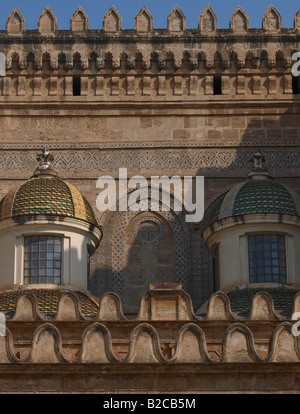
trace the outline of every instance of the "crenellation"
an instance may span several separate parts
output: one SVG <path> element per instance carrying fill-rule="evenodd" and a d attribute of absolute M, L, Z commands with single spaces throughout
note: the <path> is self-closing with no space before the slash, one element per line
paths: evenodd
<path fill-rule="evenodd" d="M 89 31 L 89 20 L 86 14 L 82 8 L 80 7 L 79 6 L 72 16 L 70 20 L 70 31 L 78 33 L 87 32 L 88 29 Z"/>
<path fill-rule="evenodd" d="M 167 27 L 169 32 L 183 32 L 186 28 L 186 17 L 178 6 L 175 6 L 171 12 L 170 13 L 167 20 Z"/>
<path fill-rule="evenodd" d="M 55 35 L 55 34 L 57 30 L 57 19 L 55 15 L 49 6 L 47 6 L 40 16 L 38 20 L 38 32 L 42 35 L 48 36 L 51 35 Z"/>
<path fill-rule="evenodd" d="M 106 14 L 103 19 L 103 30 L 107 32 L 119 32 L 122 28 L 122 21 L 121 17 L 113 5 Z"/>
<path fill-rule="evenodd" d="M 212 33 L 216 31 L 217 29 L 217 18 L 215 14 L 209 5 L 207 5 L 201 14 L 199 18 L 198 25 L 198 27 L 201 33 L 205 34 L 206 33 Z"/>
<path fill-rule="evenodd" d="M 135 29 L 138 33 L 139 32 L 145 33 L 153 31 L 153 17 L 146 7 L 142 7 L 142 8 L 136 16 L 135 19 Z"/>
<path fill-rule="evenodd" d="M 262 26 L 266 31 L 273 32 L 279 31 L 282 27 L 282 20 L 280 15 L 276 9 L 273 5 L 270 5 L 263 17 L 263 21 Z"/>
<path fill-rule="evenodd" d="M 14 9 L 6 21 L 6 31 L 8 35 L 15 36 L 21 35 L 25 30 L 25 20 L 24 18 L 18 9 L 19 8 L 14 8 Z"/>
<path fill-rule="evenodd" d="M 299 9 L 295 16 L 294 23 L 294 27 L 298 32 L 300 29 L 300 9 Z"/>
<path fill-rule="evenodd" d="M 249 18 L 248 16 L 240 6 L 238 6 L 233 13 L 230 19 L 230 29 L 235 32 L 244 32 L 248 30 L 249 30 L 250 26 Z"/>

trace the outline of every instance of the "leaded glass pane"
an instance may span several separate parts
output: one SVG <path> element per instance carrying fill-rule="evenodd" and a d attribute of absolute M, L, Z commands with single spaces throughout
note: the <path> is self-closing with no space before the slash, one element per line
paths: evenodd
<path fill-rule="evenodd" d="M 24 244 L 25 248 L 24 259 L 24 283 L 29 284 L 42 284 L 46 283 L 51 284 L 61 284 L 61 280 L 62 238 L 55 236 L 29 236 L 25 238 Z"/>
<path fill-rule="evenodd" d="M 286 264 L 285 237 L 281 235 L 253 235 L 248 237 L 249 272 L 250 283 L 257 283 L 272 282 L 285 284 L 287 283 Z"/>

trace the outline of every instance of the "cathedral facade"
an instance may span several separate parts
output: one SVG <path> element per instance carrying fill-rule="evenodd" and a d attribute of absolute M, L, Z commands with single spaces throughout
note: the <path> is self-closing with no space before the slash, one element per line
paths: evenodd
<path fill-rule="evenodd" d="M 283 28 L 280 15 L 272 5 L 263 16 L 261 28 L 251 28 L 248 15 L 239 6 L 231 15 L 229 29 L 218 29 L 216 14 L 208 5 L 200 15 L 198 28 L 187 30 L 185 16 L 177 5 L 169 14 L 166 28 L 154 29 L 152 16 L 144 6 L 136 17 L 134 29 L 123 30 L 121 16 L 113 6 L 104 16 L 102 29 L 90 29 L 88 17 L 80 6 L 70 18 L 70 30 L 58 30 L 56 17 L 48 6 L 39 17 L 37 30 L 27 30 L 22 14 L 15 8 L 6 21 L 6 30 L 0 32 L 0 50 L 6 58 L 5 75 L 0 78 L 0 254 L 2 266 L 0 281 L 0 310 L 8 316 L 6 344 L 1 350 L 2 362 L 13 364 L 16 374 L 23 364 L 57 363 L 50 388 L 56 391 L 61 377 L 60 366 L 74 360 L 80 365 L 67 368 L 75 379 L 74 391 L 123 390 L 126 382 L 116 383 L 115 370 L 123 357 L 122 373 L 129 363 L 130 391 L 150 391 L 146 384 L 138 386 L 136 363 L 150 364 L 151 378 L 161 384 L 155 391 L 167 390 L 167 378 L 176 373 L 176 364 L 203 364 L 213 368 L 197 376 L 191 389 L 187 379 L 189 368 L 185 365 L 182 382 L 175 381 L 173 391 L 241 391 L 237 371 L 232 368 L 233 388 L 226 388 L 226 379 L 214 384 L 226 363 L 239 362 L 247 380 L 262 368 L 267 375 L 261 383 L 249 381 L 249 391 L 285 391 L 276 379 L 282 368 L 272 362 L 290 362 L 294 378 L 298 378 L 300 352 L 297 337 L 291 333 L 291 316 L 299 309 L 300 268 L 300 77 L 295 70 L 300 44 L 300 11 L 296 14 L 293 28 Z M 174 207 L 178 202 L 173 186 L 170 193 L 171 209 L 164 208 L 162 190 L 156 192 L 156 209 L 119 208 L 131 197 L 132 189 L 121 192 L 120 170 L 125 170 L 128 180 L 139 175 L 149 184 L 151 177 L 190 177 L 194 189 L 197 177 L 204 177 L 204 216 L 196 222 L 187 221 L 184 205 L 180 211 Z M 100 191 L 98 180 L 102 176 L 114 179 L 117 191 L 116 208 L 100 211 L 96 204 Z M 77 370 L 85 372 L 88 363 L 109 364 L 108 385 L 102 389 L 93 370 L 86 389 Z M 53 338 L 53 346 L 43 359 L 43 336 Z M 0 366 L 0 375 L 7 389 L 13 389 L 4 367 Z M 150 207 L 150 191 L 143 191 L 138 202 Z M 152 364 L 161 364 L 166 375 L 159 379 Z M 20 373 L 19 387 L 31 391 L 25 377 Z M 25 321 L 30 329 L 21 336 Z M 104 357 L 94 356 L 99 347 Z M 45 390 L 42 379 L 37 390 Z M 73 321 L 73 331 L 66 321 Z M 189 357 L 186 348 L 194 350 Z M 251 374 L 245 367 L 251 363 Z"/>

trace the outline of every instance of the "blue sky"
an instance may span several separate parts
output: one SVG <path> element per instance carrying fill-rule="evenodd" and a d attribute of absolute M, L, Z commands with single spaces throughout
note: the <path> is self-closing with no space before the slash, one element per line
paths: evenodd
<path fill-rule="evenodd" d="M 207 4 L 207 0 L 203 1 L 199 0 L 74 0 L 0 0 L 1 4 L 0 30 L 5 29 L 5 22 L 14 7 L 18 7 L 25 19 L 27 29 L 36 29 L 38 17 L 46 6 L 49 5 L 57 16 L 58 24 L 58 29 L 69 29 L 69 21 L 71 16 L 78 6 L 82 6 L 89 18 L 91 29 L 102 29 L 102 18 L 112 4 L 116 7 L 122 18 L 122 25 L 124 29 L 134 28 L 134 17 L 143 6 L 147 7 L 154 17 L 154 28 L 166 28 L 167 22 L 167 17 L 172 8 L 177 4 L 185 14 L 187 19 L 187 28 L 196 28 L 198 25 L 198 18 L 201 13 Z M 250 27 L 261 27 L 262 17 L 264 13 L 272 2 L 282 16 L 283 27 L 293 27 L 294 17 L 300 6 L 300 0 L 212 0 L 209 3 L 217 16 L 219 28 L 228 28 L 230 15 L 232 14 L 237 5 L 240 5 L 250 17 Z"/>

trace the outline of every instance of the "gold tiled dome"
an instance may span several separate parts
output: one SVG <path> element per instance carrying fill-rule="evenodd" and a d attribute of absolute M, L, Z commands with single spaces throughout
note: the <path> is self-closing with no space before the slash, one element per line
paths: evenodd
<path fill-rule="evenodd" d="M 25 216 L 47 215 L 71 217 L 83 220 L 98 227 L 93 211 L 88 201 L 82 195 L 78 189 L 70 183 L 59 178 L 54 172 L 49 161 L 49 153 L 44 151 L 40 156 L 41 162 L 39 166 L 32 177 L 24 183 L 12 188 L 0 202 L 0 220 Z"/>
<path fill-rule="evenodd" d="M 36 296 L 39 309 L 40 313 L 48 315 L 55 314 L 57 311 L 58 303 L 60 298 L 64 293 L 68 291 L 63 289 L 47 289 L 44 288 L 40 289 L 33 289 L 27 290 Z M 25 291 L 20 289 L 21 290 L 10 290 L 0 291 L 0 311 L 8 315 L 13 315 L 16 309 L 16 304 L 19 297 Z M 99 306 L 99 301 L 94 297 L 86 293 L 79 291 L 73 291 L 77 296 L 79 300 L 81 311 L 85 317 L 96 316 Z"/>

